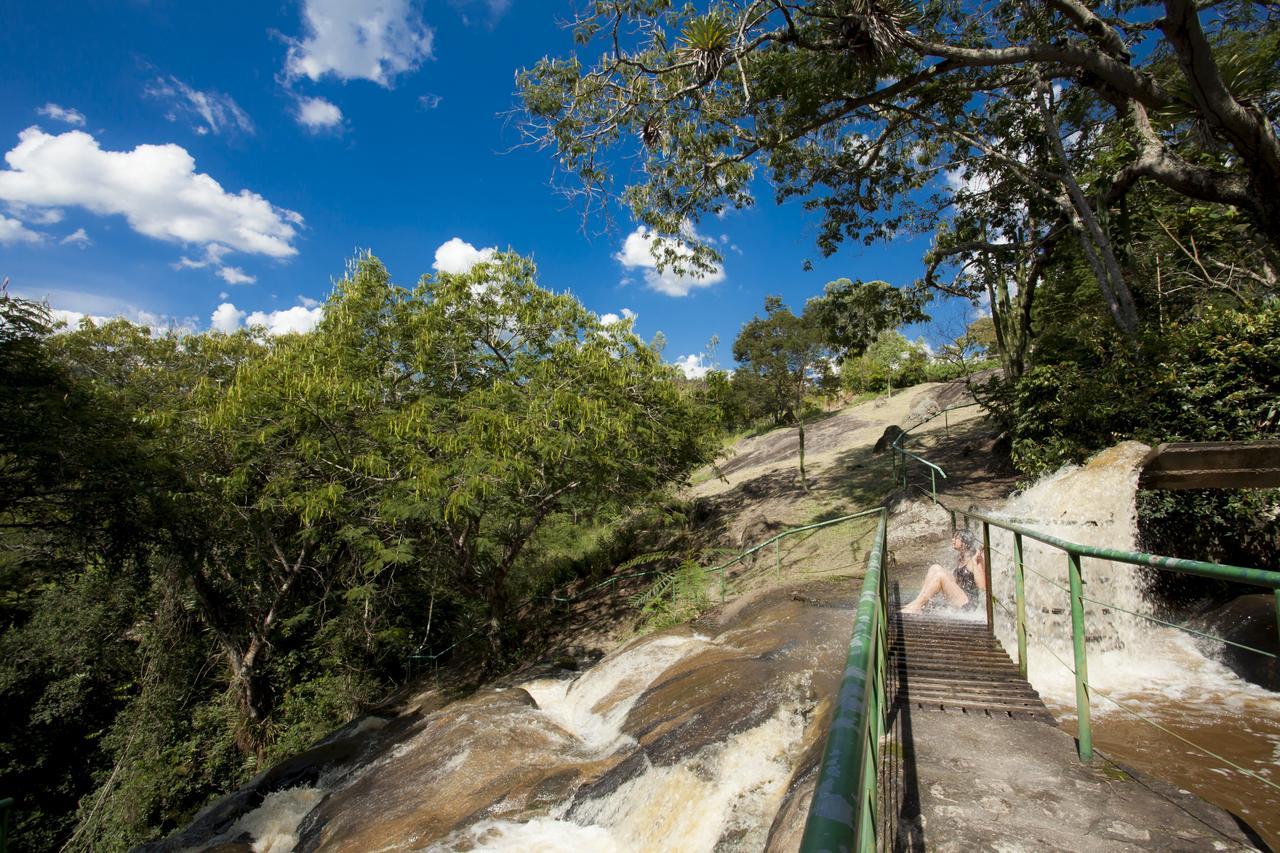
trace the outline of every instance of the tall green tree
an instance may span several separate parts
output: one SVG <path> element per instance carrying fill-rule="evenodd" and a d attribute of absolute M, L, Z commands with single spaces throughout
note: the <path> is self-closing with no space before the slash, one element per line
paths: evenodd
<path fill-rule="evenodd" d="M 1277 42 L 1268 4 L 1239 0 L 1203 6 L 1187 0 L 1163 0 L 1154 19 L 1149 6 L 1110 7 L 1087 0 L 1009 3 L 980 8 L 959 4 L 837 0 L 695 4 L 594 0 L 576 22 L 575 39 L 603 47 L 600 59 L 548 58 L 518 75 L 526 139 L 549 149 L 590 207 L 611 197 L 618 185 L 634 216 L 664 238 L 688 239 L 690 219 L 755 203 L 760 171 L 767 174 L 778 201 L 796 197 L 824 215 L 817 245 L 828 255 L 845 239 L 873 241 L 910 229 L 929 233 L 951 217 L 951 193 L 933 193 L 939 174 L 963 175 L 975 161 L 987 178 L 987 209 L 1024 210 L 1036 222 L 1016 237 L 993 221 L 961 242 L 1018 243 L 1028 272 L 1021 283 L 1028 296 L 1045 243 L 1072 238 L 1115 325 L 1133 340 L 1140 317 L 1110 220 L 1135 188 L 1154 185 L 1187 200 L 1235 209 L 1259 236 L 1274 269 L 1280 248 L 1280 161 Z M 663 258 L 671 264 L 704 268 L 716 261 L 715 247 L 701 246 Z M 613 165 L 638 161 L 637 171 L 616 176 Z M 1011 305 L 1017 323 L 1025 326 L 1025 311 Z M 1116 131 L 1105 139 L 1097 128 L 1110 124 Z"/>
<path fill-rule="evenodd" d="M 733 346 L 733 356 L 740 363 L 734 382 L 751 382 L 764 396 L 765 404 L 780 423 L 788 423 L 796 427 L 799 445 L 799 473 L 802 489 L 809 490 L 805 466 L 804 404 L 808 393 L 830 384 L 832 351 L 825 331 L 808 311 L 801 315 L 794 315 L 776 295 L 765 299 L 765 316 L 754 318 L 743 326 Z"/>

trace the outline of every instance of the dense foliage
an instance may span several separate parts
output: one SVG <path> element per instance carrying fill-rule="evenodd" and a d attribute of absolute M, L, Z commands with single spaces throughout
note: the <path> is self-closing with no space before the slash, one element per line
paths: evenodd
<path fill-rule="evenodd" d="M 991 314 L 989 351 L 1004 372 L 985 395 L 1012 440 L 1015 462 L 1031 476 L 1127 437 L 1152 441 L 1275 437 L 1275 301 L 1280 293 L 1280 37 L 1274 4 L 1244 0 L 1198 4 L 1185 0 L 1115 6 L 1084 0 L 988 4 L 851 0 L 687 4 L 594 0 L 575 23 L 578 43 L 602 47 L 597 55 L 545 59 L 517 77 L 528 140 L 554 151 L 569 186 L 592 205 L 620 186 L 633 214 L 650 228 L 659 257 L 675 266 L 706 266 L 718 258 L 714 246 L 685 246 L 699 217 L 754 204 L 762 191 L 821 213 L 817 248 L 832 255 L 846 239 L 872 243 L 910 232 L 933 236 L 916 293 L 967 298 Z M 1149 546 L 1189 556 L 1274 564 L 1278 499 L 1274 492 L 1143 497 Z M 900 340 L 861 336 L 867 350 L 842 364 L 842 378 L 850 388 L 887 387 L 893 365 L 918 359 Z M 1195 536 L 1166 536 L 1181 527 L 1203 531 Z"/>
<path fill-rule="evenodd" d="M 573 298 L 540 289 L 529 261 L 505 255 L 464 275 L 442 275 L 402 289 L 373 257 L 360 258 L 337 285 L 315 332 L 269 339 L 258 332 L 160 337 L 122 321 L 52 334 L 44 307 L 6 296 L 0 304 L 0 370 L 4 370 L 0 490 L 0 694 L 8 724 L 0 738 L 0 790 L 22 793 L 15 839 L 18 849 L 121 849 L 174 828 L 211 795 L 235 785 L 265 763 L 306 746 L 405 682 L 411 657 L 456 648 L 491 668 L 520 652 L 520 604 L 558 578 L 566 532 L 640 507 L 709 458 L 718 428 L 713 414 L 626 325 L 605 326 Z"/>

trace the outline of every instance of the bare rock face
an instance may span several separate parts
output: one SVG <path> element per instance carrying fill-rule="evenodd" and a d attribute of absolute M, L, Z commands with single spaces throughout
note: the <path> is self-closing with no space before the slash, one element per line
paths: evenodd
<path fill-rule="evenodd" d="M 800 830 L 829 716 L 829 704 L 847 648 L 857 581 L 848 579 L 798 584 L 737 601 L 689 625 L 641 638 L 583 671 L 532 669 L 439 708 L 412 708 L 362 740 L 359 748 L 323 763 L 323 773 L 296 777 L 319 801 L 297 824 L 278 831 L 299 850 L 357 850 L 470 849 L 498 832 L 549 822 L 555 832 L 582 828 L 611 835 L 621 849 L 646 849 L 673 838 L 693 849 L 763 849 L 772 833 L 786 839 Z M 227 830 L 247 826 L 244 813 L 263 799 L 248 791 L 219 811 L 219 825 L 191 826 L 182 836 L 185 845 L 262 842 Z M 700 808 L 686 807 L 690 797 L 700 800 Z"/>
<path fill-rule="evenodd" d="M 1280 654 L 1277 631 L 1276 598 L 1268 592 L 1241 596 L 1199 618 L 1194 624 L 1200 630 L 1236 643 L 1275 654 Z M 1242 678 L 1271 691 L 1280 691 L 1280 659 L 1267 657 L 1223 643 L 1207 640 L 1201 640 L 1202 651 L 1218 659 Z"/>

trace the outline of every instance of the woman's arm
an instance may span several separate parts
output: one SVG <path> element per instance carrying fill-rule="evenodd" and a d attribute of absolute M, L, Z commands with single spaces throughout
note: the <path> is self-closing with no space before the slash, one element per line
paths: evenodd
<path fill-rule="evenodd" d="M 987 581 L 986 570 L 983 551 L 975 551 L 972 562 L 974 578 L 976 584 L 981 590 L 986 591 L 987 587 Z"/>

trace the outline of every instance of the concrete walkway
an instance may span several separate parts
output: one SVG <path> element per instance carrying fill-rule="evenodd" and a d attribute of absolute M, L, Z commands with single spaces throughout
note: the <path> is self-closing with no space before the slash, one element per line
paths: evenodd
<path fill-rule="evenodd" d="M 1133 850 L 1188 851 L 1265 849 L 1248 829 L 1223 810 L 1157 780 L 1121 768 L 1099 757 L 1088 767 L 1079 762 L 1071 735 L 1042 722 L 914 710 L 900 705 L 883 745 L 881 818 L 883 849 L 945 851 L 1110 851 Z"/>

